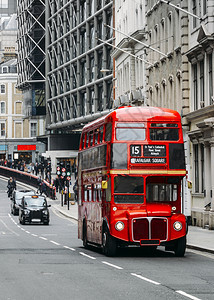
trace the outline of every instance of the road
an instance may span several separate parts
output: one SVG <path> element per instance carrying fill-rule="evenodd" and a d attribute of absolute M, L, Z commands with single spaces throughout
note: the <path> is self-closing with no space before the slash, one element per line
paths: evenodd
<path fill-rule="evenodd" d="M 92 248 L 87 250 L 82 247 L 82 242 L 77 239 L 77 224 L 73 221 L 62 216 L 51 208 L 51 218 L 49 226 L 41 225 L 20 225 L 17 216 L 10 215 L 10 204 L 6 192 L 6 182 L 0 179 L 0 283 L 0 300 L 49 299 L 53 300 L 82 299 L 148 299 L 175 300 L 189 299 L 214 300 L 214 255 L 187 250 L 185 258 L 177 258 L 171 253 L 166 253 L 162 249 L 158 250 L 152 255 L 148 255 L 139 248 L 120 250 L 117 257 L 111 258 L 105 257 L 99 249 Z"/>

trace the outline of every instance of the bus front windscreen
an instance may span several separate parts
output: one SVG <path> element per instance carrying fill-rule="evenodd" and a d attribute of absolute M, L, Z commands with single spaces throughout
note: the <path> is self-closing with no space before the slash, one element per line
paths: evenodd
<path fill-rule="evenodd" d="M 114 202 L 117 203 L 143 203 L 144 199 L 143 192 L 144 194 L 144 180 L 142 177 L 126 176 L 116 176 L 114 179 Z"/>

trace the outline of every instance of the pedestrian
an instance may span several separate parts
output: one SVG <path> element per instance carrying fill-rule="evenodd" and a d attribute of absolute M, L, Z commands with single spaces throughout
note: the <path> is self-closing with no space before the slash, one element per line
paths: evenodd
<path fill-rule="evenodd" d="M 73 188 L 75 201 L 77 202 L 77 197 L 78 189 L 77 184 L 77 180 L 76 180 L 74 185 Z"/>
<path fill-rule="evenodd" d="M 40 192 L 41 194 L 41 189 L 42 179 L 40 175 L 37 179 L 37 193 L 39 193 Z"/>
<path fill-rule="evenodd" d="M 58 175 L 57 175 L 54 181 L 54 185 L 56 188 L 56 192 L 58 192 L 59 188 L 59 179 Z"/>
<path fill-rule="evenodd" d="M 10 177 L 8 181 L 7 187 L 8 191 L 7 189 L 8 197 L 11 197 L 14 189 L 16 189 L 16 184 L 15 179 L 14 181 L 12 177 Z"/>
<path fill-rule="evenodd" d="M 41 188 L 40 195 L 42 195 L 44 193 L 46 195 L 47 188 L 45 183 L 43 180 L 41 184 Z"/>

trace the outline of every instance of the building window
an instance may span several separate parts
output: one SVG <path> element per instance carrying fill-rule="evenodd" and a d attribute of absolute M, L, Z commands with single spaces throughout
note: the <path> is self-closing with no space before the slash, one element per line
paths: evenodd
<path fill-rule="evenodd" d="M 36 137 L 37 135 L 37 123 L 30 123 L 30 137 Z"/>
<path fill-rule="evenodd" d="M 22 138 L 22 122 L 15 122 L 15 138 Z"/>
<path fill-rule="evenodd" d="M 2 73 L 8 73 L 8 68 L 9 67 L 6 66 L 2 67 Z"/>
<path fill-rule="evenodd" d="M 208 75 L 209 79 L 208 78 L 209 82 L 209 101 L 211 106 L 213 103 L 213 64 L 212 53 L 208 55 L 208 73 L 209 71 Z"/>
<path fill-rule="evenodd" d="M 1 137 L 5 137 L 5 123 L 0 123 L 0 128 L 1 130 L 0 131 Z"/>
<path fill-rule="evenodd" d="M 0 8 L 8 8 L 8 0 L 0 0 Z"/>
<path fill-rule="evenodd" d="M 192 13 L 195 15 L 197 15 L 197 9 L 196 4 L 197 6 L 196 1 L 197 0 L 193 0 L 192 3 Z M 193 17 L 193 28 L 197 27 L 196 26 L 196 19 L 197 18 Z"/>
<path fill-rule="evenodd" d="M 200 106 L 201 108 L 204 107 L 204 61 L 201 61 L 200 64 Z"/>
<path fill-rule="evenodd" d="M 203 14 L 204 16 L 207 12 L 207 0 L 203 0 Z"/>
<path fill-rule="evenodd" d="M 194 110 L 197 110 L 198 108 L 198 89 L 197 74 L 197 64 L 193 65 L 193 96 L 194 106 Z"/>
<path fill-rule="evenodd" d="M 194 189 L 196 193 L 199 193 L 199 157 L 198 144 L 195 144 L 194 147 L 194 168 L 195 184 L 195 189 Z"/>
<path fill-rule="evenodd" d="M 18 101 L 15 103 L 15 114 L 22 114 L 22 102 Z"/>
<path fill-rule="evenodd" d="M 5 84 L 1 84 L 0 88 L 0 92 L 1 94 L 5 94 L 6 92 L 6 88 Z"/>
<path fill-rule="evenodd" d="M 6 112 L 6 105 L 4 101 L 1 101 L 0 104 L 0 112 L 1 114 L 5 114 Z"/>

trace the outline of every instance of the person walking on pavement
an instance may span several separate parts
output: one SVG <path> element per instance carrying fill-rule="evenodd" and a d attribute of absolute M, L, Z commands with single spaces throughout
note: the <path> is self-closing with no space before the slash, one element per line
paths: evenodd
<path fill-rule="evenodd" d="M 41 184 L 41 188 L 40 195 L 42 195 L 44 193 L 46 196 L 47 187 L 46 189 L 46 185 L 43 180 Z"/>
<path fill-rule="evenodd" d="M 37 179 L 37 193 L 40 192 L 41 194 L 41 189 L 42 179 L 40 175 Z"/>

